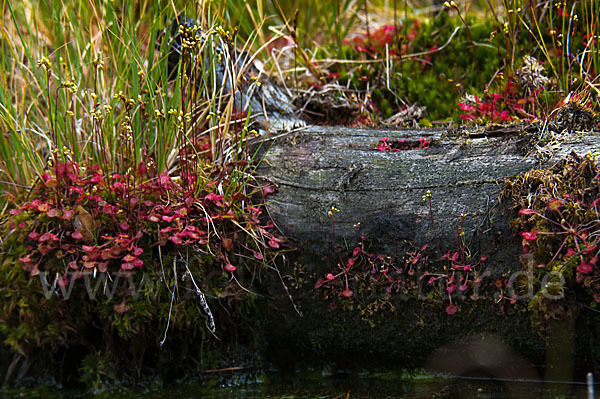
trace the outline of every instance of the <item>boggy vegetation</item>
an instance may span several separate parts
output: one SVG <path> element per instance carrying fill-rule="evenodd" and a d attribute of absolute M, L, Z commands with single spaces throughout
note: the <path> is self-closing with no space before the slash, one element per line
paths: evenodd
<path fill-rule="evenodd" d="M 174 18 L 171 9 L 133 10 L 116 3 L 81 2 L 79 8 L 59 3 L 41 4 L 41 16 L 28 19 L 30 3 L 9 4 L 4 18 L 12 47 L 4 46 L 3 118 L 2 165 L 3 184 L 2 261 L 0 265 L 0 326 L 4 346 L 15 354 L 7 371 L 7 382 L 30 369 L 60 383 L 79 378 L 95 389 L 119 381 L 170 378 L 221 366 L 226 353 L 220 359 L 210 354 L 218 340 L 235 355 L 240 341 L 253 340 L 250 330 L 255 323 L 248 315 L 257 297 L 264 274 L 279 274 L 277 261 L 284 241 L 263 211 L 264 197 L 275 188 L 257 183 L 253 177 L 257 146 L 249 147 L 248 138 L 257 136 L 248 113 L 232 100 L 239 89 L 235 77 L 245 66 L 231 60 L 236 43 L 232 33 L 216 23 L 209 8 L 199 26 L 187 23 L 163 30 L 157 21 Z M 174 43 L 179 45 L 178 63 L 171 62 Z M 136 18 L 148 12 L 153 18 L 140 23 Z M 244 82 L 245 88 L 261 84 L 257 79 Z M 46 40 L 56 47 L 46 57 Z"/>
<path fill-rule="evenodd" d="M 256 309 L 263 276 L 280 281 L 277 258 L 282 258 L 284 242 L 263 210 L 264 198 L 275 188 L 257 183 L 252 176 L 258 151 L 248 141 L 258 134 L 250 111 L 236 101 L 240 92 L 258 88 L 264 76 L 248 76 L 248 66 L 237 63 L 236 47 L 263 61 L 264 72 L 291 90 L 304 117 L 322 123 L 416 125 L 499 122 L 553 117 L 556 108 L 575 97 L 587 111 L 597 109 L 598 4 L 592 1 L 524 3 L 517 1 L 485 5 L 493 18 L 485 17 L 480 5 L 447 3 L 441 8 L 423 11 L 395 1 L 389 6 L 355 1 L 290 3 L 237 1 L 157 4 L 89 1 L 74 4 L 58 1 L 6 2 L 2 9 L 0 108 L 0 167 L 2 259 L 0 265 L 0 326 L 4 350 L 10 350 L 9 381 L 17 368 L 27 371 L 32 359 L 43 360 L 96 388 L 132 377 L 142 379 L 221 367 L 228 355 L 216 349 L 214 334 L 243 358 L 246 354 L 236 346 L 255 343 L 252 331 L 261 315 Z M 395 269 L 387 258 L 370 253 L 362 237 L 350 255 L 316 285 L 331 298 L 349 306 L 361 290 L 382 293 L 382 300 L 364 308 L 366 313 L 386 308 L 385 296 L 396 292 L 413 293 L 416 285 L 391 275 L 398 268 L 409 275 L 432 256 L 429 248 L 420 246 Z M 580 259 L 576 280 L 593 298 L 595 257 L 580 246 L 593 244 L 590 225 L 567 221 L 575 230 L 550 232 L 552 217 L 536 210 L 520 223 L 530 251 L 540 236 L 571 238 L 552 253 L 550 265 L 574 244 Z M 442 289 L 429 294 L 450 301 L 443 306 L 449 315 L 460 311 L 457 295 L 473 288 L 486 256 L 471 254 L 459 237 L 457 250 L 442 256 L 443 270 L 418 275 Z M 180 13 L 195 18 L 195 23 L 170 25 Z M 381 151 L 394 151 L 382 141 Z M 563 203 L 552 212 L 565 212 Z M 179 52 L 173 61 L 173 43 Z"/>

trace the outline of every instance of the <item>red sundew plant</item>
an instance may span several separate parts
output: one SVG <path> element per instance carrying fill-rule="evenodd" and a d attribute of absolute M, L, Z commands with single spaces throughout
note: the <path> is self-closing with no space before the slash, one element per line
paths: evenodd
<path fill-rule="evenodd" d="M 372 290 L 379 286 L 386 286 L 385 290 L 389 295 L 393 291 L 405 291 L 404 282 L 402 278 L 403 269 L 394 267 L 389 257 L 368 252 L 365 245 L 366 235 L 362 233 L 359 237 L 359 242 L 350 255 L 344 260 L 340 249 L 338 245 L 335 230 L 335 213 L 340 211 L 334 207 L 328 213 L 332 220 L 333 240 L 339 261 L 337 269 L 326 274 L 323 278 L 319 278 L 315 284 L 315 290 L 323 287 L 327 289 L 324 296 L 329 297 L 344 298 L 348 301 L 355 299 L 355 291 L 359 291 L 362 297 L 364 290 Z M 419 256 L 413 264 L 417 263 L 421 259 Z M 410 270 L 414 273 L 412 266 Z"/>
<path fill-rule="evenodd" d="M 357 302 L 365 309 L 371 308 L 369 304 L 365 304 L 365 298 L 375 300 L 384 298 L 388 300 L 395 295 L 403 299 L 410 297 L 422 297 L 422 281 L 429 289 L 429 298 L 438 300 L 447 296 L 449 304 L 445 308 L 447 314 L 452 315 L 459 311 L 454 299 L 462 299 L 469 293 L 482 285 L 482 266 L 488 257 L 483 255 L 476 259 L 465 242 L 462 227 L 463 216 L 456 232 L 457 246 L 456 251 L 449 251 L 436 262 L 432 259 L 428 244 L 406 253 L 403 262 L 395 263 L 390 256 L 372 253 L 367 249 L 366 234 L 358 235 L 358 243 L 347 257 L 344 257 L 336 243 L 335 230 L 335 212 L 339 212 L 334 207 L 330 213 L 333 221 L 333 236 L 339 260 L 335 269 L 317 279 L 314 288 L 322 290 L 325 298 L 331 300 L 330 309 L 337 308 L 336 302 L 340 300 L 343 306 L 348 307 Z"/>
<path fill-rule="evenodd" d="M 519 213 L 528 223 L 535 226 L 533 230 L 521 232 L 523 249 L 524 254 L 532 253 L 544 242 L 560 243 L 556 249 L 552 249 L 549 253 L 552 257 L 544 264 L 538 264 L 538 267 L 546 268 L 551 264 L 561 272 L 568 266 L 576 266 L 577 276 L 577 281 L 591 288 L 591 283 L 597 280 L 600 275 L 596 269 L 599 259 L 598 240 L 597 236 L 600 231 L 600 224 L 595 220 L 588 220 L 588 217 L 598 218 L 598 207 L 600 203 L 600 199 L 596 198 L 589 205 L 579 199 L 574 201 L 569 194 L 561 199 L 554 198 L 547 202 L 547 210 L 542 212 L 531 209 L 521 209 Z M 596 302 L 600 302 L 600 292 L 596 292 L 600 285 L 595 283 L 593 297 Z"/>
<path fill-rule="evenodd" d="M 388 55 L 394 57 L 400 56 L 408 52 L 414 40 L 418 35 L 421 24 L 420 20 L 415 20 L 410 28 L 411 30 L 404 36 L 402 26 L 395 27 L 392 25 L 384 25 L 371 32 L 366 32 L 363 34 L 354 36 L 351 41 L 345 41 L 345 43 L 350 44 L 357 52 L 362 53 L 374 58 L 384 58 Z"/>
<path fill-rule="evenodd" d="M 43 271 L 56 275 L 58 285 L 67 285 L 69 277 L 79 279 L 85 271 L 114 273 L 141 270 L 147 262 L 156 262 L 147 251 L 153 247 L 170 245 L 179 250 L 187 248 L 196 253 L 213 255 L 214 265 L 219 265 L 226 274 L 234 274 L 241 264 L 234 265 L 238 253 L 248 252 L 259 262 L 266 256 L 262 252 L 279 249 L 282 239 L 271 233 L 272 223 L 260 224 L 261 207 L 248 205 L 242 209 L 241 200 L 251 203 L 250 197 L 238 193 L 232 201 L 210 190 L 216 188 L 215 184 L 209 184 L 198 194 L 185 190 L 164 172 L 154 179 L 149 179 L 143 168 L 138 168 L 138 174 L 127 176 L 116 174 L 106 176 L 98 166 L 84 168 L 72 162 L 58 162 L 51 173 L 45 173 L 40 183 L 31 194 L 34 199 L 9 212 L 15 218 L 10 227 L 23 236 L 26 253 L 19 258 L 24 270 L 35 276 Z M 259 232 L 261 239 L 242 240 L 238 226 L 244 226 L 246 230 Z M 264 192 L 271 192 L 267 186 Z M 263 241 L 265 246 L 258 246 Z"/>
<path fill-rule="evenodd" d="M 386 152 L 396 152 L 404 150 L 419 149 L 425 149 L 429 148 L 430 144 L 430 140 L 423 137 L 419 137 L 416 141 L 408 141 L 404 138 L 397 141 L 392 141 L 386 137 L 381 139 L 380 139 L 378 144 L 376 148 L 377 151 Z"/>
<path fill-rule="evenodd" d="M 121 15 L 109 1 L 102 11 L 111 17 L 98 26 L 98 37 L 104 37 L 100 47 L 77 26 L 79 18 L 67 18 L 68 25 L 45 26 L 50 31 L 74 26 L 77 33 L 74 46 L 58 42 L 47 48 L 16 49 L 15 53 L 39 54 L 50 50 L 59 62 L 56 66 L 45 56 L 24 75 L 13 73 L 31 81 L 26 83 L 27 96 L 7 98 L 6 104 L 28 104 L 29 116 L 11 128 L 16 132 L 33 132 L 19 135 L 19 141 L 4 142 L 11 152 L 23 153 L 26 174 L 1 172 L 15 181 L 14 193 L 8 198 L 0 228 L 4 258 L 0 265 L 0 332 L 5 346 L 27 357 L 31 353 L 57 353 L 86 341 L 83 354 L 100 353 L 129 368 L 133 354 L 139 377 L 145 349 L 157 347 L 156 337 L 162 335 L 161 347 L 170 335 L 170 346 L 187 335 L 197 338 L 207 330 L 214 335 L 239 321 L 241 303 L 253 296 L 264 269 L 276 270 L 283 241 L 274 231 L 274 226 L 263 213 L 264 197 L 275 189 L 271 186 L 259 186 L 252 177 L 256 154 L 247 139 L 256 136 L 250 115 L 228 99 L 259 80 L 241 80 L 246 65 L 233 57 L 235 38 L 209 18 L 204 26 L 179 26 L 179 42 L 167 26 L 156 44 L 139 49 L 139 26 L 133 14 Z M 228 89 L 216 76 L 222 68 L 241 79 L 229 81 Z M 89 48 L 88 56 L 78 59 L 69 49 Z M 218 300 L 224 313 L 208 306 Z M 66 6 L 61 12 L 78 15 L 74 9 Z M 164 28 L 158 19 L 151 30 Z M 103 337 L 119 337 L 107 344 Z M 99 333 L 89 339 L 88 329 Z M 28 59 L 27 66 L 35 65 L 35 60 Z"/>
<path fill-rule="evenodd" d="M 574 154 L 547 170 L 530 172 L 507 183 L 504 195 L 515 200 L 520 207 L 519 216 L 511 222 L 522 238 L 523 258 L 523 267 L 539 276 L 550 273 L 554 278 L 548 286 L 537 292 L 534 301 L 536 313 L 536 326 L 543 328 L 543 321 L 552 316 L 546 313 L 552 308 L 567 306 L 563 298 L 580 299 L 594 307 L 600 302 L 600 272 L 599 268 L 600 218 L 599 210 L 600 202 L 600 171 L 595 155 L 589 154 L 584 158 Z M 557 297 L 551 301 L 547 298 L 548 293 Z M 529 194 L 529 190 L 534 188 L 536 193 Z"/>
<path fill-rule="evenodd" d="M 470 291 L 477 287 L 481 286 L 482 278 L 481 267 L 483 263 L 487 261 L 487 256 L 483 255 L 478 258 L 474 257 L 465 241 L 465 234 L 463 229 L 463 225 L 466 215 L 462 215 L 460 224 L 456 230 L 456 250 L 445 253 L 441 258 L 442 269 L 438 272 L 426 271 L 420 276 L 420 280 L 427 280 L 427 285 L 431 285 L 435 283 L 441 284 L 448 297 L 449 304 L 446 308 L 446 312 L 451 315 L 458 311 L 458 307 L 454 304 L 453 299 L 455 296 L 463 297 Z M 425 197 L 431 199 L 429 192 Z"/>
<path fill-rule="evenodd" d="M 475 121 L 500 123 L 509 122 L 518 119 L 525 119 L 532 120 L 536 118 L 535 113 L 535 101 L 542 88 L 537 90 L 531 96 L 527 96 L 523 98 L 518 98 L 519 89 L 518 85 L 513 81 L 509 79 L 502 95 L 495 93 L 486 93 L 483 99 L 475 95 L 471 103 L 462 102 L 458 103 L 459 109 L 465 112 L 459 116 L 462 120 L 468 122 Z"/>
<path fill-rule="evenodd" d="M 325 298 L 350 300 L 354 300 L 358 293 L 360 298 L 368 291 L 373 291 L 382 288 L 385 294 L 390 295 L 394 293 L 409 294 L 413 291 L 407 284 L 405 275 L 413 276 L 417 268 L 428 259 L 422 253 L 427 249 L 427 245 L 423 246 L 419 251 L 411 252 L 403 265 L 395 266 L 389 256 L 369 252 L 366 248 L 366 234 L 361 234 L 357 245 L 345 261 L 337 264 L 337 270 L 333 270 L 315 282 L 315 289 L 325 289 Z"/>
<path fill-rule="evenodd" d="M 427 253 L 431 252 L 427 244 L 416 250 L 407 252 L 403 261 L 399 264 L 395 263 L 390 256 L 372 253 L 366 249 L 366 236 L 361 234 L 359 242 L 343 263 L 338 263 L 336 269 L 317 279 L 314 288 L 322 290 L 325 298 L 332 301 L 332 309 L 336 309 L 335 301 L 340 299 L 343 306 L 350 306 L 354 302 L 360 302 L 371 294 L 381 298 L 390 298 L 395 295 L 403 299 L 420 296 L 423 289 L 420 282 L 424 282 L 430 294 L 447 296 L 446 312 L 451 316 L 459 310 L 454 300 L 463 298 L 470 292 L 482 285 L 481 267 L 488 257 L 482 256 L 474 261 L 465 245 L 457 251 L 450 251 L 441 257 L 437 266 Z"/>

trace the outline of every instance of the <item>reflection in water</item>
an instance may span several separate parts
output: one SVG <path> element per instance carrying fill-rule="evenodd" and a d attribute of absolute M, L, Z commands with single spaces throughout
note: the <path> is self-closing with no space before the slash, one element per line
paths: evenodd
<path fill-rule="evenodd" d="M 540 377 L 532 365 L 499 339 L 492 337 L 470 337 L 440 349 L 433 354 L 428 362 L 428 368 L 437 374 L 432 374 L 421 371 L 383 373 L 341 374 L 325 377 L 328 373 L 316 372 L 296 375 L 291 378 L 273 374 L 267 376 L 269 383 L 263 383 L 256 370 L 244 373 L 237 369 L 223 369 L 211 376 L 210 384 L 206 380 L 202 383 L 170 386 L 152 392 L 115 394 L 111 393 L 94 397 L 100 399 L 148 398 L 153 399 L 224 399 L 228 398 L 257 399 L 425 399 L 433 398 L 444 399 L 588 399 L 585 383 L 558 382 L 550 383 L 540 382 Z M 74 399 L 87 398 L 89 394 L 81 392 L 53 391 L 39 388 L 19 391 L 0 391 L 0 399 L 18 397 L 53 399 Z M 561 355 L 569 356 L 566 350 L 553 350 L 550 344 L 547 350 L 555 352 L 553 363 L 560 368 Z M 553 375 L 563 377 L 572 374 L 570 369 Z M 562 361 L 563 367 L 573 367 L 569 361 Z M 549 341 L 559 343 L 559 338 Z M 214 388 L 206 388 L 211 384 Z"/>
<path fill-rule="evenodd" d="M 217 390 L 210 393 L 205 391 L 201 393 L 192 387 L 169 395 L 158 394 L 152 397 L 156 399 L 176 398 L 193 399 L 205 398 L 212 399 L 238 398 L 251 399 L 391 399 L 395 398 L 410 399 L 511 399 L 517 397 L 525 397 L 551 399 L 587 399 L 585 385 L 569 385 L 569 394 L 565 395 L 564 387 L 555 385 L 540 383 L 517 383 L 509 388 L 505 382 L 459 378 L 427 378 L 404 380 L 385 378 L 361 377 L 363 378 L 330 378 L 318 380 L 298 381 L 291 383 L 260 384 L 248 387 Z"/>
<path fill-rule="evenodd" d="M 439 349 L 433 354 L 428 363 L 430 369 L 451 375 L 458 376 L 501 379 L 510 393 L 510 397 L 515 398 L 532 399 L 539 398 L 532 392 L 525 393 L 519 390 L 520 381 L 536 381 L 541 380 L 535 369 L 530 363 L 516 353 L 507 345 L 495 337 L 487 336 L 483 337 L 471 337 Z"/>
<path fill-rule="evenodd" d="M 113 393 L 93 396 L 98 399 L 227 399 L 231 398 L 250 399 L 410 399 L 510 399 L 519 397 L 553 399 L 587 399 L 585 384 L 551 384 L 524 382 L 508 384 L 504 381 L 483 380 L 476 378 L 445 378 L 423 375 L 400 375 L 396 373 L 361 376 L 318 378 L 297 378 L 291 381 L 282 381 L 227 388 L 216 388 L 208 389 L 200 384 L 177 385 L 163 388 L 159 391 L 138 393 Z M 0 391 L 0 399 L 17 397 L 55 399 L 81 399 L 91 397 L 85 392 L 70 392 L 37 388 L 27 390 L 4 392 Z"/>

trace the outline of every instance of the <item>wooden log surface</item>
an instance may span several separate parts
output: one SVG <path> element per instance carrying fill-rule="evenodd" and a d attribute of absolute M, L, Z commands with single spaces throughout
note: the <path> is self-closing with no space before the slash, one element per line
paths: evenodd
<path fill-rule="evenodd" d="M 388 130 L 310 126 L 278 136 L 270 142 L 258 171 L 259 176 L 277 185 L 277 192 L 267 198 L 267 210 L 278 226 L 302 251 L 324 256 L 333 249 L 332 218 L 328 213 L 333 206 L 341 211 L 334 216 L 337 241 L 343 247 L 345 239 L 350 247 L 356 242 L 356 231 L 365 232 L 368 238 L 391 255 L 400 255 L 404 243 L 420 244 L 438 242 L 444 251 L 456 243 L 456 228 L 460 224 L 461 214 L 465 214 L 464 229 L 467 235 L 486 232 L 491 224 L 501 222 L 506 226 L 507 216 L 495 211 L 505 179 L 533 169 L 548 167 L 573 151 L 582 155 L 599 148 L 600 136 L 593 134 L 578 135 L 573 140 L 561 143 L 550 159 L 543 162 L 536 160 L 525 136 L 517 131 L 499 130 L 493 133 L 454 137 L 445 130 Z M 398 151 L 377 151 L 378 142 L 386 136 L 392 146 L 412 148 Z M 428 190 L 431 194 L 433 228 L 428 201 L 423 199 Z M 430 142 L 428 148 L 418 148 L 421 136 Z"/>

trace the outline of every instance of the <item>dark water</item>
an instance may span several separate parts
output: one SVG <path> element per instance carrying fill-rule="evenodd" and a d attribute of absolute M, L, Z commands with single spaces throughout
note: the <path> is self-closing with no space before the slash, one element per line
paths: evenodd
<path fill-rule="evenodd" d="M 213 388 L 207 388 L 206 384 L 182 384 L 141 391 L 130 391 L 102 393 L 93 396 L 85 392 L 69 391 L 46 388 L 35 388 L 0 391 L 0 398 L 26 398 L 75 399 L 92 397 L 111 399 L 140 398 L 161 399 L 197 399 L 201 398 L 212 399 L 238 398 L 247 399 L 359 399 L 370 398 L 374 399 L 397 398 L 415 399 L 419 398 L 458 399 L 521 398 L 559 399 L 587 398 L 587 390 L 584 384 L 559 384 L 470 379 L 460 378 L 446 378 L 427 376 L 413 376 L 409 378 L 393 375 L 370 375 L 365 377 L 359 376 L 346 377 L 306 378 L 284 381 L 256 383 L 233 387 L 218 387 L 213 380 Z"/>

